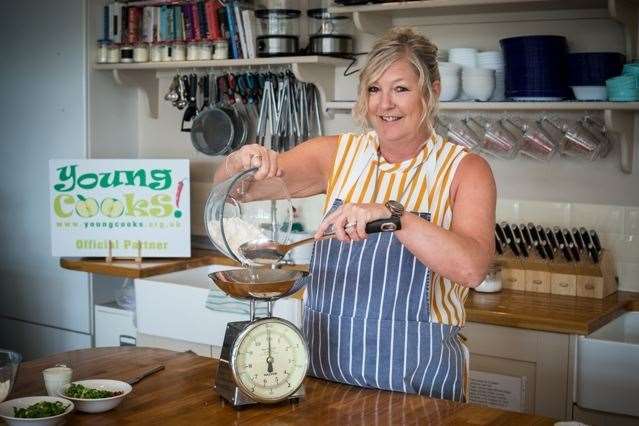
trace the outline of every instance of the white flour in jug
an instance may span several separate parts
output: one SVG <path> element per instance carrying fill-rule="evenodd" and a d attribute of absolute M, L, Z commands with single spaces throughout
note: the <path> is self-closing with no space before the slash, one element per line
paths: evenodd
<path fill-rule="evenodd" d="M 239 248 L 243 243 L 252 242 L 265 241 L 269 239 L 258 227 L 237 217 L 231 218 L 224 218 L 223 222 L 225 237 L 232 252 L 243 264 L 256 266 L 258 263 L 246 259 L 240 252 Z M 214 244 L 218 247 L 225 247 L 220 227 L 220 222 L 212 219 L 209 223 L 209 227 Z"/>

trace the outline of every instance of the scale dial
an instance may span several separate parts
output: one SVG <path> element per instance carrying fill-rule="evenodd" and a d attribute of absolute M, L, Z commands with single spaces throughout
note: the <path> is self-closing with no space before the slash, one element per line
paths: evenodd
<path fill-rule="evenodd" d="M 237 386 L 246 394 L 256 401 L 261 402 L 276 402 L 286 399 L 297 390 L 302 383 L 308 369 L 308 350 L 307 345 L 299 330 L 291 323 L 280 318 L 264 318 L 251 323 L 236 339 L 232 349 L 231 368 Z"/>

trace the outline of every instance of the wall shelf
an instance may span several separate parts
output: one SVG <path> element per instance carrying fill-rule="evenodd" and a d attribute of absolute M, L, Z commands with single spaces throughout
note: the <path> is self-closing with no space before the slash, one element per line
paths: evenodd
<path fill-rule="evenodd" d="M 94 64 L 93 69 L 101 71 L 111 71 L 117 84 L 140 88 L 146 93 L 151 117 L 158 118 L 159 114 L 159 91 L 158 73 L 175 72 L 196 72 L 200 70 L 243 68 L 249 69 L 256 68 L 289 66 L 296 78 L 301 81 L 315 84 L 319 91 L 322 104 L 334 93 L 334 67 L 339 66 L 347 66 L 351 60 L 341 58 L 315 55 L 316 56 L 303 56 L 245 59 L 196 61 L 99 64 Z"/>
<path fill-rule="evenodd" d="M 634 123 L 635 113 L 639 111 L 639 102 L 587 102 L 566 101 L 562 102 L 441 102 L 439 111 L 483 111 L 498 112 L 521 111 L 531 112 L 538 111 L 603 111 L 603 116 L 607 126 L 620 134 L 620 168 L 623 172 L 628 174 L 632 173 L 634 153 L 635 128 Z M 328 111 L 351 111 L 356 101 L 332 101 L 325 104 Z"/>
<path fill-rule="evenodd" d="M 625 52 L 628 58 L 634 58 L 637 51 L 637 0 L 419 0 L 415 1 L 398 2 L 353 6 L 339 6 L 328 8 L 332 13 L 352 13 L 354 23 L 358 30 L 371 34 L 379 34 L 392 26 L 393 19 L 402 18 L 436 18 L 441 23 L 497 22 L 504 21 L 506 15 L 508 21 L 517 20 L 516 15 L 535 14 L 535 19 L 556 16 L 557 11 L 569 11 L 568 17 L 576 11 L 587 13 L 592 17 L 608 17 L 624 25 L 626 40 Z M 446 17 L 445 22 L 441 19 Z"/>

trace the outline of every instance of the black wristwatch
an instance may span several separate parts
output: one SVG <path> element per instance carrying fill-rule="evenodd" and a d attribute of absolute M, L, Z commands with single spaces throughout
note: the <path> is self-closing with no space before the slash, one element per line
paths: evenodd
<path fill-rule="evenodd" d="M 385 207 L 389 210 L 391 214 L 391 218 L 401 218 L 405 211 L 405 210 L 404 206 L 400 203 L 396 201 L 392 200 L 390 200 L 385 203 Z"/>

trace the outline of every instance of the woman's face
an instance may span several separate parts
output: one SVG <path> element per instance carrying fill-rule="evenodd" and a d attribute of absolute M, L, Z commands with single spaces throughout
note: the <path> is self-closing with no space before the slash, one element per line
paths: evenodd
<path fill-rule="evenodd" d="M 410 63 L 406 60 L 398 60 L 391 65 L 380 77 L 377 81 L 372 82 L 368 88 L 368 120 L 383 142 L 396 142 L 409 143 L 414 141 L 421 143 L 427 135 L 427 131 L 424 125 L 419 123 L 422 113 L 421 93 L 418 85 L 419 77 Z"/>

